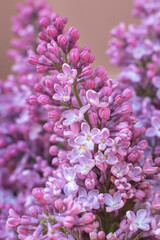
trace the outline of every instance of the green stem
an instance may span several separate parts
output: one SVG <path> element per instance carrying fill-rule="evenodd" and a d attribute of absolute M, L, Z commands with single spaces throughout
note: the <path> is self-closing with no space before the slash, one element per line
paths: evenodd
<path fill-rule="evenodd" d="M 82 103 L 79 96 L 76 86 L 76 83 L 74 83 L 72 87 L 73 92 L 78 102 L 80 108 L 81 106 L 82 108 Z"/>
<path fill-rule="evenodd" d="M 144 232 L 144 231 L 140 233 L 134 238 L 134 240 L 138 240 L 143 236 Z"/>
<path fill-rule="evenodd" d="M 76 81 L 72 86 L 72 89 L 74 94 L 76 98 L 80 108 L 83 106 L 81 101 L 76 87 L 77 83 Z M 84 116 L 86 121 L 87 121 L 91 128 L 93 127 L 91 126 L 87 112 L 84 114 Z"/>
<path fill-rule="evenodd" d="M 130 238 L 128 239 L 131 240 L 137 240 L 141 239 L 143 235 L 145 232 L 146 231 L 143 231 L 141 232 L 137 235 Z"/>

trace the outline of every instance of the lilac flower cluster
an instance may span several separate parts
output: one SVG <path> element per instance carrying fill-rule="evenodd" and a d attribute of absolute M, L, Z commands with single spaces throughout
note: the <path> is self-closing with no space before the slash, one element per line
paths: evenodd
<path fill-rule="evenodd" d="M 129 24 L 127 31 L 124 23 L 120 23 L 118 26 L 111 30 L 111 34 L 113 37 L 109 43 L 109 50 L 106 52 L 110 55 L 112 63 L 120 67 L 121 69 L 118 79 L 122 90 L 127 87 L 130 87 L 133 91 L 133 96 L 131 99 L 134 114 L 139 120 L 135 126 L 144 126 L 146 129 L 144 138 L 145 137 L 149 145 L 145 154 L 151 154 L 147 156 L 143 164 L 144 169 L 147 165 L 149 170 L 144 170 L 145 173 L 149 174 L 150 170 L 157 173 L 152 182 L 153 190 L 152 206 L 160 191 L 159 177 L 160 137 L 159 131 L 160 129 L 160 106 L 159 102 L 160 98 L 160 84 L 159 86 L 160 64 L 159 60 L 160 52 L 160 43 L 159 38 L 160 34 L 160 30 L 159 26 L 160 22 L 160 0 L 134 0 L 134 6 L 133 15 L 140 19 L 140 25 Z M 154 222 L 158 223 L 159 213 L 156 218 L 158 220 L 151 220 L 153 230 L 158 240 L 160 238 L 158 225 L 154 225 Z M 127 215 L 130 219 L 134 219 L 135 215 Z M 145 221 L 143 217 L 141 221 Z"/>
<path fill-rule="evenodd" d="M 118 26 L 111 30 L 111 34 L 113 38 L 109 43 L 109 50 L 107 51 L 111 58 L 111 63 L 115 64 L 121 67 L 121 71 L 117 79 L 126 87 L 131 87 L 135 93 L 133 99 L 132 98 L 134 112 L 138 116 L 139 122 L 138 124 L 146 127 L 146 137 L 149 138 L 150 145 L 159 148 L 160 142 L 159 138 L 160 136 L 159 132 L 160 128 L 160 107 L 159 103 L 160 97 L 160 63 L 159 59 L 160 55 L 160 42 L 159 38 L 160 34 L 160 30 L 159 26 L 160 22 L 160 0 L 135 0 L 135 5 L 133 13 L 136 17 L 140 18 L 140 23 L 138 26 L 134 24 L 130 24 L 127 31 L 126 28 L 125 23 L 120 23 Z"/>
<path fill-rule="evenodd" d="M 48 164 L 51 159 L 48 151 L 49 145 L 49 138 L 50 134 L 43 129 L 43 123 L 48 121 L 45 115 L 45 109 L 38 105 L 34 106 L 31 106 L 28 101 L 28 97 L 34 92 L 34 85 L 40 77 L 36 72 L 34 68 L 27 63 L 28 55 L 35 50 L 34 49 L 38 45 L 38 41 L 35 37 L 35 31 L 39 31 L 41 27 L 40 18 L 51 13 L 48 6 L 44 1 L 32 1 L 28 0 L 23 4 L 18 4 L 18 15 L 12 19 L 12 29 L 16 37 L 11 42 L 13 49 L 8 52 L 9 56 L 14 59 L 14 64 L 12 68 L 13 73 L 8 76 L 6 81 L 0 81 L 0 149 L 0 226 L 0 239 L 17 239 L 17 234 L 4 225 L 8 215 L 8 210 L 12 207 L 18 214 L 23 214 L 27 211 L 27 207 L 35 201 L 31 193 L 33 187 L 43 185 L 46 177 L 50 174 L 51 170 Z M 47 169 L 43 169 L 44 167 L 48 168 L 48 174 Z"/>
<path fill-rule="evenodd" d="M 132 91 L 128 87 L 123 89 L 119 84 L 108 77 L 104 67 L 100 66 L 94 69 L 92 65 L 94 58 L 88 45 L 82 48 L 77 45 L 79 37 L 78 29 L 72 27 L 67 31 L 65 27 L 67 19 L 51 12 L 48 6 L 42 1 L 34 1 L 28 0 L 25 5 L 19 5 L 19 16 L 14 19 L 14 30 L 19 39 L 14 40 L 14 47 L 18 48 L 9 52 L 15 62 L 13 69 L 16 74 L 9 77 L 5 83 L 1 83 L 2 101 L 1 144 L 2 148 L 0 162 L 2 166 L 1 171 L 2 186 L 0 193 L 3 199 L 0 212 L 3 225 L 1 233 L 2 239 L 41 240 L 54 240 L 58 238 L 62 240 L 116 240 L 160 239 L 159 217 L 158 212 L 160 208 L 160 191 L 155 188 L 159 178 L 159 157 L 154 158 L 146 152 L 148 148 L 147 142 L 142 138 L 145 130 L 144 126 L 138 126 L 137 120 L 132 113 Z M 9 215 L 4 229 L 7 211 Z"/>

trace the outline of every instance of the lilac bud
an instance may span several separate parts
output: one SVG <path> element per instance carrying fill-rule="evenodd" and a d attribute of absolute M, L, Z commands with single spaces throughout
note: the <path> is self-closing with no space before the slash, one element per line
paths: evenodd
<path fill-rule="evenodd" d="M 50 99 L 49 96 L 42 94 L 44 95 L 39 95 L 37 99 L 38 103 L 42 105 L 50 104 L 49 103 Z"/>
<path fill-rule="evenodd" d="M 63 29 L 65 21 L 64 20 L 62 17 L 57 17 L 55 21 L 55 25 L 57 29 L 61 31 Z"/>
<path fill-rule="evenodd" d="M 74 217 L 70 216 L 68 216 L 64 218 L 63 221 L 63 225 L 68 228 L 70 228 L 74 225 L 75 221 Z"/>
<path fill-rule="evenodd" d="M 34 217 L 37 218 L 38 214 L 40 214 L 42 211 L 40 207 L 36 205 L 35 206 L 31 206 L 29 210 L 29 212 L 33 218 Z"/>
<path fill-rule="evenodd" d="M 47 27 L 49 24 L 49 19 L 47 17 L 43 17 L 40 21 L 40 26 L 47 28 Z"/>
<path fill-rule="evenodd" d="M 38 83 L 36 83 L 34 87 L 35 91 L 40 92 L 42 92 L 43 88 L 42 84 Z"/>
<path fill-rule="evenodd" d="M 100 67 L 96 68 L 95 73 L 98 77 L 104 77 L 106 75 L 106 71 L 104 67 L 105 66 L 98 66 Z"/>
<path fill-rule="evenodd" d="M 96 127 L 97 125 L 98 120 L 98 116 L 97 113 L 93 112 L 89 114 L 89 119 L 92 126 Z"/>
<path fill-rule="evenodd" d="M 84 224 L 87 224 L 94 221 L 95 219 L 95 215 L 92 214 L 94 213 L 87 213 L 85 214 L 78 220 Z"/>
<path fill-rule="evenodd" d="M 94 89 L 96 84 L 95 81 L 94 81 L 90 79 L 86 82 L 88 83 L 85 82 L 87 88 L 90 89 Z"/>
<path fill-rule="evenodd" d="M 122 97 L 123 97 L 127 100 L 129 100 L 132 96 L 132 90 L 128 88 L 126 89 L 122 92 Z"/>
<path fill-rule="evenodd" d="M 107 119 L 107 121 L 110 117 L 110 109 L 106 108 L 100 108 L 99 111 L 99 117 L 102 119 Z"/>
<path fill-rule="evenodd" d="M 28 63 L 32 65 L 37 65 L 38 61 L 38 60 L 37 56 L 33 55 L 35 56 L 32 55 L 28 57 Z"/>
<path fill-rule="evenodd" d="M 136 151 L 132 151 L 128 156 L 128 161 L 131 162 L 135 162 L 136 161 L 138 157 L 138 153 Z"/>
<path fill-rule="evenodd" d="M 51 44 L 54 49 L 55 50 L 51 53 L 53 53 L 57 56 L 59 53 L 59 48 L 57 44 L 53 39 L 51 42 Z"/>
<path fill-rule="evenodd" d="M 132 104 L 129 102 L 125 102 L 122 106 L 122 108 L 121 109 L 123 114 L 130 114 L 132 111 Z"/>
<path fill-rule="evenodd" d="M 28 98 L 28 102 L 32 105 L 37 105 L 38 104 L 37 100 L 37 96 L 36 95 L 32 95 Z"/>
<path fill-rule="evenodd" d="M 88 67 L 84 67 L 82 70 L 81 75 L 84 76 L 88 76 L 92 74 L 92 70 L 93 71 L 91 66 L 86 66 Z"/>
<path fill-rule="evenodd" d="M 68 34 L 72 40 L 77 41 L 78 40 L 80 35 L 79 34 L 78 30 L 76 28 L 72 27 L 71 27 L 68 32 Z"/>
<path fill-rule="evenodd" d="M 87 189 L 93 189 L 95 186 L 95 181 L 96 180 L 92 179 L 87 178 L 85 181 L 85 185 Z"/>
<path fill-rule="evenodd" d="M 54 145 L 50 147 L 49 152 L 52 156 L 56 156 L 58 154 L 58 150 L 59 150 L 57 146 L 55 145 Z"/>
<path fill-rule="evenodd" d="M 98 231 L 98 239 L 101 240 L 105 239 L 105 232 L 104 231 L 100 231 L 99 233 Z"/>
<path fill-rule="evenodd" d="M 139 189 L 138 189 L 135 194 L 135 197 L 140 200 L 143 200 L 146 196 L 145 192 Z"/>
<path fill-rule="evenodd" d="M 90 240 L 97 240 L 98 239 L 97 234 L 96 232 L 92 232 L 89 234 Z"/>
<path fill-rule="evenodd" d="M 7 222 L 7 226 L 10 227 L 14 227 L 20 224 L 20 218 L 18 214 L 12 209 L 10 209 L 9 212 L 9 216 Z"/>
<path fill-rule="evenodd" d="M 53 26 L 48 26 L 47 28 L 47 32 L 48 36 L 52 37 L 52 38 L 56 37 L 57 33 L 57 29 Z"/>
<path fill-rule="evenodd" d="M 61 199 L 57 199 L 59 200 L 56 200 L 54 206 L 55 204 L 55 208 L 58 210 L 61 210 L 63 207 L 63 201 Z"/>
<path fill-rule="evenodd" d="M 81 52 L 80 56 L 82 64 L 83 63 L 87 63 L 89 59 L 90 55 L 91 54 L 87 51 L 82 51 L 84 52 Z"/>
<path fill-rule="evenodd" d="M 93 63 L 95 59 L 95 56 L 91 54 L 90 53 L 89 62 L 89 63 Z"/>
<path fill-rule="evenodd" d="M 56 110 L 49 111 L 48 113 L 48 117 L 55 122 L 59 120 L 60 118 L 60 112 L 59 111 L 55 109 Z"/>
<path fill-rule="evenodd" d="M 37 73 L 42 73 L 46 72 L 47 69 L 45 69 L 47 68 L 41 65 L 37 65 L 36 69 L 37 71 Z"/>
<path fill-rule="evenodd" d="M 69 54 L 69 57 L 71 61 L 75 64 L 79 61 L 79 52 L 78 48 L 75 48 L 71 49 L 71 50 Z"/>
<path fill-rule="evenodd" d="M 44 55 L 46 51 L 47 51 L 46 46 L 45 46 L 41 44 L 37 47 L 37 51 L 39 55 Z"/>
<path fill-rule="evenodd" d="M 104 96 L 111 96 L 112 92 L 112 88 L 107 86 L 105 87 L 104 87 L 101 89 L 99 94 L 102 94 Z"/>
<path fill-rule="evenodd" d="M 47 132 L 52 132 L 53 128 L 53 125 L 50 123 L 45 123 L 43 127 Z"/>
<path fill-rule="evenodd" d="M 41 40 L 46 40 L 46 37 L 44 33 L 42 32 L 41 32 L 38 34 L 38 38 Z"/>
<path fill-rule="evenodd" d="M 64 47 L 66 45 L 67 41 L 66 37 L 63 35 L 59 35 L 57 40 L 60 46 Z"/>

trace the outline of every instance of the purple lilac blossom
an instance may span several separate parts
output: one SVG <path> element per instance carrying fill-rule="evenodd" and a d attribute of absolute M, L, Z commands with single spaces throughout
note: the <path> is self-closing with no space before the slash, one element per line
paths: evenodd
<path fill-rule="evenodd" d="M 1 145 L 3 154 L 6 142 L 10 145 L 12 139 L 13 144 L 9 149 L 9 156 L 0 158 L 2 166 L 0 174 L 4 199 L 0 206 L 2 210 L 2 236 L 6 239 L 13 238 L 23 240 L 43 240 L 47 239 L 78 240 L 106 240 L 139 239 L 145 237 L 158 237 L 159 231 L 157 220 L 159 205 L 159 191 L 157 190 L 152 198 L 153 184 L 159 176 L 157 166 L 160 162 L 158 156 L 154 164 L 150 155 L 146 156 L 147 142 L 141 139 L 144 132 L 144 126 L 136 127 L 137 119 L 132 113 L 132 105 L 130 101 L 133 92 L 128 88 L 123 89 L 119 84 L 108 77 L 104 67 L 93 68 L 94 57 L 89 46 L 79 47 L 77 43 L 79 36 L 78 30 L 73 27 L 66 30 L 67 19 L 51 12 L 43 1 L 37 1 L 34 9 L 33 0 L 27 0 L 26 5 L 20 4 L 19 9 L 23 17 L 16 19 L 15 25 L 16 32 L 20 34 L 21 21 L 31 18 L 33 11 L 38 27 L 34 32 L 39 36 L 34 39 L 35 46 L 30 46 L 30 51 L 26 51 L 24 59 L 21 50 L 18 54 L 23 64 L 23 71 L 17 68 L 20 75 L 10 79 L 2 88 L 3 94 L 2 103 L 7 105 L 7 112 L 2 108 L 4 118 Z M 147 48 L 147 57 L 151 50 L 150 42 L 146 41 L 143 49 L 134 55 L 137 60 L 144 55 Z M 123 37 L 124 28 L 123 23 L 119 32 Z M 18 81 L 17 92 L 13 89 Z M 19 134 L 21 141 L 16 144 Z M 20 47 L 17 42 L 12 41 L 16 46 Z M 21 150 L 18 155 L 16 146 Z M 13 55 L 17 65 L 17 56 Z M 26 72 L 30 73 L 26 80 Z M 24 33 L 30 33 L 25 28 Z M 13 118 L 16 124 L 12 125 Z M 8 221 L 5 220 L 8 212 Z M 156 154 L 160 152 L 157 147 Z M 24 94 L 18 95 L 23 90 Z M 22 42 L 25 35 L 22 34 Z M 130 215 L 135 216 L 131 220 Z M 32 10 L 36 9 L 37 13 Z"/>

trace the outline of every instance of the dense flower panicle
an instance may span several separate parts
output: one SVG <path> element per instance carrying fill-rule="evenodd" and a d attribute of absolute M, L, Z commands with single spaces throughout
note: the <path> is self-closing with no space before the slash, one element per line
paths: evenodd
<path fill-rule="evenodd" d="M 2 221 L 2 235 L 5 239 L 38 240 L 50 239 L 75 240 L 103 240 L 124 239 L 137 240 L 143 237 L 159 238 L 159 190 L 155 187 L 159 174 L 159 147 L 155 149 L 155 158 L 145 152 L 148 147 L 147 142 L 140 139 L 144 131 L 144 126 L 139 124 L 132 114 L 132 91 L 127 87 L 122 90 L 117 81 L 110 80 L 103 65 L 95 69 L 92 65 L 94 58 L 88 45 L 80 49 L 77 43 L 79 36 L 78 30 L 72 26 L 67 32 L 65 28 L 68 19 L 51 12 L 49 7 L 42 1 L 27 0 L 25 5 L 19 5 L 19 15 L 13 21 L 15 26 L 13 30 L 20 37 L 20 41 L 14 40 L 12 45 L 18 49 L 13 56 L 15 63 L 13 70 L 19 74 L 11 77 L 5 83 L 1 83 L 2 101 L 1 112 L 2 116 L 0 136 L 1 155 L 0 162 L 2 166 L 0 173 L 0 193 L 4 197 L 4 202 L 0 204 Z M 157 137 L 159 130 L 158 113 L 155 106 L 155 115 L 152 120 L 153 126 L 149 126 Z M 118 33 L 123 36 L 123 25 Z M 4 227 L 7 211 L 9 216 Z M 21 70 L 20 63 L 24 63 Z"/>
<path fill-rule="evenodd" d="M 27 208 L 35 201 L 31 193 L 33 187 L 44 185 L 45 180 L 44 178 L 51 174 L 51 167 L 47 165 L 51 159 L 48 151 L 50 134 L 43 129 L 42 123 L 49 121 L 45 116 L 45 109 L 38 105 L 37 100 L 34 99 L 35 106 L 29 104 L 28 97 L 35 92 L 34 91 L 33 87 L 40 77 L 36 72 L 34 67 L 31 67 L 27 62 L 28 54 L 34 51 L 38 43 L 36 35 L 36 31 L 39 31 L 41 27 L 40 18 L 46 15 L 50 14 L 50 7 L 43 1 L 32 1 L 28 0 L 23 4 L 17 5 L 18 15 L 12 19 L 12 30 L 17 37 L 10 42 L 14 49 L 8 51 L 9 56 L 14 60 L 14 64 L 12 68 L 13 74 L 9 75 L 4 83 L 2 80 L 0 83 L 0 106 L 0 123 L 1 127 L 0 134 L 0 190 L 1 188 L 0 218 L 4 220 L 1 224 L 1 234 L 4 239 L 16 239 L 16 233 L 10 230 L 11 224 L 13 227 L 14 221 L 14 217 L 9 224 L 9 228 L 5 226 L 5 221 L 7 218 L 9 208 L 13 208 L 12 213 L 15 211 L 20 214 L 24 214 L 28 211 Z M 38 160 L 38 156 L 42 156 L 43 164 L 36 169 L 36 163 Z M 43 171 L 44 166 L 49 168 Z"/>
<path fill-rule="evenodd" d="M 137 26 L 132 24 L 128 26 L 128 31 L 126 28 L 125 23 L 120 23 L 118 26 L 111 30 L 111 34 L 113 38 L 109 43 L 109 50 L 107 51 L 111 58 L 111 62 L 121 68 L 121 71 L 118 77 L 119 83 L 122 90 L 127 87 L 129 87 L 134 91 L 131 100 L 133 108 L 133 113 L 139 120 L 135 126 L 138 127 L 146 127 L 145 136 L 149 146 L 145 154 L 146 155 L 145 160 L 141 162 L 142 170 L 140 166 L 133 167 L 132 163 L 129 164 L 129 170 L 128 175 L 138 183 L 143 177 L 143 173 L 146 174 L 148 182 L 152 183 L 152 189 L 148 196 L 142 189 L 136 193 L 137 198 L 141 199 L 147 197 L 150 199 L 152 208 L 152 213 L 154 208 L 158 210 L 158 199 L 160 186 L 159 185 L 159 160 L 158 162 L 160 152 L 158 151 L 160 143 L 159 127 L 160 111 L 159 96 L 160 98 L 159 89 L 159 76 L 160 72 L 159 51 L 160 47 L 159 35 L 160 31 L 159 27 L 160 19 L 160 0 L 134 0 L 134 6 L 133 15 L 140 18 L 140 24 Z M 129 229 L 133 232 L 136 232 L 138 228 L 149 233 L 144 235 L 145 237 L 149 236 L 151 240 L 153 234 L 155 238 L 159 240 L 159 228 L 157 224 L 157 217 L 158 213 L 155 214 L 154 218 L 148 219 L 146 210 L 138 210 L 137 215 L 131 211 L 127 211 L 127 217 L 130 225 Z M 112 168 L 112 173 L 116 174 L 115 170 L 117 171 L 115 167 Z M 132 160 L 134 163 L 134 156 L 136 157 L 138 153 L 135 152 Z M 152 223 L 152 231 L 150 232 L 150 223 Z M 156 200 L 156 206 L 154 203 Z"/>
<path fill-rule="evenodd" d="M 42 18 L 43 28 L 39 35 L 40 43 L 37 49 L 38 55 L 29 55 L 28 62 L 37 66 L 37 73 L 45 73 L 42 78 L 35 86 L 38 96 L 32 97 L 30 103 L 34 105 L 34 99 L 48 111 L 49 125 L 44 125 L 45 129 L 52 133 L 50 140 L 52 144 L 49 151 L 53 156 L 52 163 L 52 172 L 47 181 L 44 188 L 36 188 L 31 192 L 39 205 L 31 207 L 30 215 L 22 216 L 18 230 L 18 239 L 28 239 L 32 238 L 45 239 L 54 239 L 58 237 L 62 239 L 124 239 L 128 236 L 133 238 L 138 230 L 134 232 L 130 230 L 130 223 L 125 212 L 129 210 L 134 211 L 143 207 L 145 202 L 150 201 L 152 190 L 152 185 L 148 176 L 152 170 L 157 174 L 157 169 L 151 159 L 147 160 L 143 153 L 147 146 L 145 141 L 138 141 L 144 130 L 143 126 L 139 129 L 133 126 L 138 121 L 132 115 L 132 107 L 129 101 L 132 95 L 130 89 L 119 90 L 117 82 L 112 80 L 107 77 L 105 69 L 101 66 L 94 70 L 91 64 L 94 60 L 89 47 L 79 48 L 77 42 L 79 35 L 77 29 L 71 28 L 65 32 L 66 18 L 62 18 L 55 14 L 53 18 Z M 151 221 L 147 220 L 147 230 L 151 229 Z M 147 212 L 148 219 L 152 218 L 151 213 Z M 12 216 L 9 216 L 8 223 L 12 222 Z M 32 211 L 38 207 L 38 213 Z M 117 228 L 117 222 L 123 222 Z M 146 165 L 143 170 L 143 161 Z"/>
<path fill-rule="evenodd" d="M 128 26 L 128 31 L 126 28 L 125 23 L 120 23 L 118 26 L 111 30 L 111 34 L 113 38 L 109 43 L 109 47 L 108 53 L 111 58 L 111 62 L 121 67 L 121 71 L 117 79 L 122 83 L 121 85 L 125 87 L 131 87 L 135 93 L 132 99 L 134 113 L 135 113 L 139 120 L 139 125 L 145 126 L 147 130 L 145 135 L 150 139 L 149 141 L 153 141 L 159 144 L 158 120 L 160 108 L 159 107 L 159 100 L 160 96 L 159 85 L 160 64 L 159 59 L 159 49 L 160 44 L 159 37 L 160 9 L 160 4 L 159 0 L 148 0 L 150 1 L 143 0 L 137 1 L 135 0 L 135 6 L 133 12 L 135 16 L 140 18 L 141 22 L 138 26 L 132 24 Z M 152 121 L 149 120 L 152 115 Z M 155 119 L 158 121 L 155 124 Z"/>

